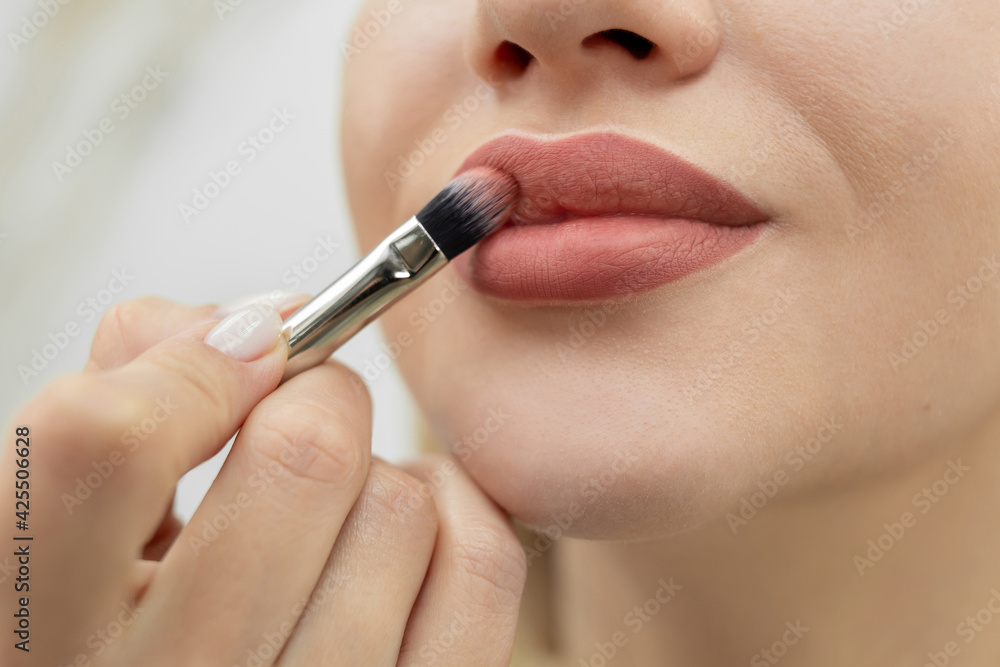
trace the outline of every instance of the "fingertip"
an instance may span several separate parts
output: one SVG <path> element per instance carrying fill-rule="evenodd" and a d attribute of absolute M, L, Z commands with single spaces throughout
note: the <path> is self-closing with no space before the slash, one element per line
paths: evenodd
<path fill-rule="evenodd" d="M 243 362 L 254 362 L 274 351 L 276 347 L 281 347 L 283 322 L 277 310 L 270 305 L 259 303 L 237 311 L 226 317 L 213 328 L 203 339 L 206 344 L 217 349 L 233 359 Z"/>
<path fill-rule="evenodd" d="M 218 307 L 212 313 L 215 318 L 222 319 L 247 308 L 261 304 L 274 308 L 282 317 L 286 317 L 310 300 L 312 296 L 305 293 L 276 289 L 241 298 Z"/>

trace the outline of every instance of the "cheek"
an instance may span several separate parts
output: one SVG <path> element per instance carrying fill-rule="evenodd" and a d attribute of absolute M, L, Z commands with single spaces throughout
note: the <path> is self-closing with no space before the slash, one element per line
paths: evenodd
<path fill-rule="evenodd" d="M 461 285 L 453 276 L 442 276 L 416 296 L 416 300 L 384 317 L 389 340 L 411 333 L 413 344 L 399 356 L 400 366 L 441 443 L 453 451 L 488 494 L 519 519 L 540 528 L 573 520 L 559 529 L 578 537 L 626 538 L 674 533 L 723 514 L 790 449 L 808 440 L 825 415 L 812 419 L 825 397 L 799 389 L 793 400 L 777 389 L 784 382 L 803 388 L 825 384 L 822 377 L 775 367 L 773 359 L 814 354 L 823 345 L 799 331 L 788 307 L 801 304 L 803 297 L 776 305 L 768 284 L 766 300 L 745 291 L 757 318 L 741 331 L 742 315 L 722 319 L 709 332 L 699 327 L 698 308 L 733 311 L 725 295 L 668 306 L 653 297 L 621 306 L 607 305 L 567 314 L 495 309 L 467 290 L 447 305 L 442 305 L 450 284 Z M 729 358 L 734 339 L 744 345 Z M 763 276 L 745 283 L 760 286 Z"/>
<path fill-rule="evenodd" d="M 401 201 L 401 191 L 418 192 L 428 200 L 441 185 L 440 174 L 424 166 L 429 156 L 421 154 L 421 143 L 430 128 L 436 127 L 458 89 L 474 78 L 466 71 L 462 50 L 464 32 L 476 4 L 463 0 L 424 0 L 420 2 L 402 2 L 402 10 L 365 47 L 348 59 L 345 75 L 341 141 L 345 178 L 353 215 L 363 247 L 371 247 L 420 207 L 425 201 Z M 362 10 L 359 21 L 363 24 L 370 9 Z M 442 151 L 435 151 L 434 160 L 440 160 Z M 381 5 L 369 3 L 372 10 Z"/>
<path fill-rule="evenodd" d="M 1000 3 L 899 3 L 892 0 L 835 0 L 821 4 L 763 0 L 733 24 L 732 54 L 765 89 L 801 117 L 839 167 L 862 211 L 878 217 L 885 208 L 922 207 L 926 201 L 959 201 L 964 184 L 982 183 L 985 167 L 993 184 L 1000 171 L 1000 161 L 990 158 L 984 146 L 994 147 L 1000 128 L 996 93 L 990 92 L 991 83 L 997 80 L 998 41 L 983 28 L 1000 22 Z"/>
<path fill-rule="evenodd" d="M 991 87 L 997 79 L 998 41 L 983 28 L 1000 22 L 1000 4 L 989 2 L 960 3 L 831 2 L 818 5 L 766 0 L 735 30 L 743 37 L 732 40 L 738 55 L 796 110 L 832 157 L 844 179 L 843 211 L 829 217 L 817 206 L 804 208 L 790 224 L 800 267 L 808 267 L 814 281 L 808 293 L 831 304 L 814 322 L 830 329 L 825 364 L 837 368 L 840 384 L 864 396 L 866 404 L 884 406 L 885 415 L 859 412 L 881 439 L 900 444 L 889 451 L 902 457 L 945 436 L 946 424 L 975 422 L 996 402 L 1000 380 L 1000 356 L 990 341 L 998 327 L 1000 284 L 988 281 L 973 300 L 961 294 L 962 285 L 975 284 L 1000 244 L 1000 164 L 994 149 L 1000 142 L 1000 96 Z"/>
<path fill-rule="evenodd" d="M 969 18 L 949 6 L 926 5 L 894 31 L 894 3 L 839 0 L 823 4 L 763 0 L 734 29 L 728 55 L 743 62 L 754 86 L 804 134 L 782 138 L 780 156 L 763 160 L 751 180 L 772 182 L 791 201 L 786 223 L 755 270 L 735 271 L 721 283 L 644 299 L 587 333 L 585 313 L 522 310 L 484 301 L 447 269 L 383 317 L 387 339 L 418 402 L 442 443 L 452 448 L 482 487 L 509 512 L 533 525 L 580 536 L 635 537 L 676 532 L 729 512 L 778 471 L 790 476 L 788 493 L 839 484 L 922 458 L 977 423 L 1000 401 L 1000 280 L 990 268 L 1000 244 L 1000 163 L 993 154 L 1000 141 L 995 43 L 970 25 L 1000 21 L 997 3 L 982 3 Z M 435 38 L 415 22 L 395 37 L 374 42 L 350 67 L 344 138 L 345 169 L 362 246 L 372 246 L 422 202 L 403 202 L 384 175 L 397 170 L 469 82 L 460 54 L 460 25 L 438 16 L 449 38 Z M 462 139 L 442 145 L 432 164 L 407 178 L 407 197 L 430 197 L 460 151 Z M 822 153 L 811 170 L 788 168 L 806 144 Z M 779 294 L 791 294 L 791 306 L 774 319 L 767 315 Z M 427 3 L 407 11 L 432 13 L 457 3 Z M 961 57 L 942 59 L 960 47 Z M 815 174 L 804 187 L 802 173 Z"/>

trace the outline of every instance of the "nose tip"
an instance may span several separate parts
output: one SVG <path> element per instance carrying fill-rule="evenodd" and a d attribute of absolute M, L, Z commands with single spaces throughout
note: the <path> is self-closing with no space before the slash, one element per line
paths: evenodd
<path fill-rule="evenodd" d="M 549 75 L 575 78 L 600 76 L 603 71 L 612 70 L 620 76 L 628 72 L 630 67 L 643 68 L 647 76 L 650 71 L 666 82 L 694 75 L 708 66 L 718 51 L 719 19 L 708 0 L 676 0 L 668 4 L 655 0 L 627 0 L 605 3 L 592 0 L 478 0 L 477 17 L 467 43 L 469 59 L 477 74 L 491 81 L 503 82 L 523 78 L 534 67 Z"/>

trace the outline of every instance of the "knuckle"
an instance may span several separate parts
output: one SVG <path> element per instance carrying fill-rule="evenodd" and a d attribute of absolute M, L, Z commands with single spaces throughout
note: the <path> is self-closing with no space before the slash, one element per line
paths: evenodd
<path fill-rule="evenodd" d="M 132 425 L 141 422 L 149 412 L 151 406 L 142 396 L 119 388 L 93 376 L 71 374 L 58 378 L 46 387 L 39 396 L 22 410 L 18 417 L 19 422 L 31 425 L 34 431 L 44 436 L 48 446 L 35 450 L 36 454 L 59 469 L 72 470 L 105 456 L 120 446 L 122 437 Z"/>
<path fill-rule="evenodd" d="M 476 608 L 495 613 L 507 613 L 518 608 L 527 573 L 527 563 L 524 551 L 512 529 L 507 528 L 500 530 L 488 525 L 467 526 L 451 548 L 451 560 L 458 573 L 458 584 L 467 600 Z"/>
<path fill-rule="evenodd" d="M 95 340 L 106 338 L 112 335 L 119 336 L 121 329 L 120 325 L 122 320 L 121 316 L 125 303 L 117 303 L 110 306 L 99 319 L 95 332 Z"/>
<path fill-rule="evenodd" d="M 437 525 L 437 512 L 432 493 L 427 485 L 414 477 L 380 460 L 373 460 L 360 501 L 363 512 L 381 518 L 380 523 L 412 529 L 417 534 L 424 535 L 431 531 L 436 535 Z"/>
<path fill-rule="evenodd" d="M 182 387 L 178 393 L 184 402 L 199 406 L 204 413 L 215 415 L 215 424 L 233 424 L 235 408 L 229 399 L 230 386 L 225 375 L 227 370 L 201 355 L 193 355 L 187 341 L 167 340 L 157 354 L 144 357 L 144 361 L 150 364 L 155 371 L 161 372 L 180 380 Z"/>
<path fill-rule="evenodd" d="M 107 309 L 98 322 L 92 346 L 92 352 L 99 349 L 119 348 L 128 353 L 131 333 L 145 325 L 149 318 L 150 313 L 163 307 L 168 302 L 161 298 L 148 296 L 114 304 Z"/>
<path fill-rule="evenodd" d="M 324 363 L 320 368 L 325 375 L 324 379 L 325 387 L 324 393 L 332 409 L 340 411 L 344 418 L 354 421 L 370 421 L 372 401 L 369 388 L 360 376 L 351 369 L 341 363 L 331 360 Z M 303 382 L 311 381 L 311 375 L 303 374 Z"/>
<path fill-rule="evenodd" d="M 114 304 L 108 311 L 102 321 L 106 318 L 112 320 L 111 324 L 126 332 L 142 327 L 148 320 L 150 314 L 162 309 L 170 303 L 163 298 L 152 296 L 146 296 Z"/>
<path fill-rule="evenodd" d="M 335 412 L 324 405 L 300 401 L 281 401 L 267 406 L 251 415 L 247 428 L 254 451 L 269 464 L 277 464 L 295 478 L 361 490 L 368 471 L 369 458 L 367 445 L 362 436 Z"/>
<path fill-rule="evenodd" d="M 362 408 L 367 412 L 371 411 L 372 400 L 370 390 L 368 386 L 364 381 L 359 374 L 350 369 L 345 367 L 344 369 L 345 375 L 345 382 L 349 383 L 351 387 L 353 400 L 357 402 L 358 406 Z"/>

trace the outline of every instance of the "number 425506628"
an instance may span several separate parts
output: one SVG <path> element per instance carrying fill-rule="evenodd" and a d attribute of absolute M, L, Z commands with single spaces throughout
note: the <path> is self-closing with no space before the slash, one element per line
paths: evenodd
<path fill-rule="evenodd" d="M 16 527 L 22 531 L 28 530 L 28 523 L 30 503 L 30 430 L 27 426 L 16 428 L 15 461 L 17 468 L 15 474 L 15 502 Z"/>

